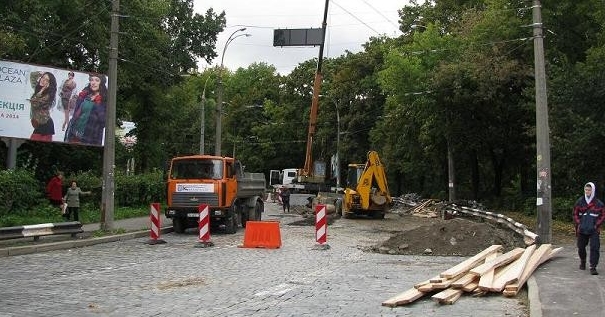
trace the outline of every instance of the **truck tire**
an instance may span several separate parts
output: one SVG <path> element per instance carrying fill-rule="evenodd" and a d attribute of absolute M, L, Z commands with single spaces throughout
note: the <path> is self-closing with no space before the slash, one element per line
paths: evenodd
<path fill-rule="evenodd" d="M 256 221 L 261 221 L 262 215 L 263 206 L 262 203 L 257 201 L 255 205 L 254 210 L 253 220 Z"/>
<path fill-rule="evenodd" d="M 375 219 L 384 219 L 385 217 L 385 213 L 382 211 L 373 211 L 372 214 L 372 218 Z"/>
<path fill-rule="evenodd" d="M 238 225 L 238 213 L 240 209 L 236 204 L 235 201 L 228 211 L 228 216 L 224 219 L 225 223 L 225 232 L 229 234 L 233 234 L 236 233 Z"/>
<path fill-rule="evenodd" d="M 234 214 L 233 213 L 230 217 L 225 219 L 225 232 L 229 234 L 235 234 L 237 230 L 237 216 Z"/>
<path fill-rule="evenodd" d="M 185 232 L 186 227 L 185 223 L 185 219 L 177 217 L 176 217 L 172 219 L 173 223 L 173 229 L 175 233 L 181 234 Z"/>

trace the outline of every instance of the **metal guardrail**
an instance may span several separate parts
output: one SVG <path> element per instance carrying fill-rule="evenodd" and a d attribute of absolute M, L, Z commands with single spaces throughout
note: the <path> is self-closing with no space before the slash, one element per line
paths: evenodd
<path fill-rule="evenodd" d="M 82 225 L 80 222 L 74 221 L 72 222 L 50 223 L 9 227 L 0 227 L 0 240 L 16 239 L 18 238 L 33 237 L 34 241 L 38 241 L 40 236 L 56 235 L 65 234 L 70 234 L 74 237 L 79 233 L 83 233 Z"/>

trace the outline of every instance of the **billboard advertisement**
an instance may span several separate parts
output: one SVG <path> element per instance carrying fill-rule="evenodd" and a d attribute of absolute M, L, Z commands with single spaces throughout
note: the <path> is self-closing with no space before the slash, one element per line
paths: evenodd
<path fill-rule="evenodd" d="M 0 60 L 0 136 L 48 142 L 63 142 L 67 143 L 100 146 L 104 144 L 105 116 L 107 105 L 107 78 L 104 74 L 87 73 L 64 69 L 6 61 Z"/>

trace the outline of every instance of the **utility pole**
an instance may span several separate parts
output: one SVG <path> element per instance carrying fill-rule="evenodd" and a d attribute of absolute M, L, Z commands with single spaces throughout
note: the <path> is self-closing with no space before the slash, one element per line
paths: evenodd
<path fill-rule="evenodd" d="M 537 231 L 540 243 L 551 243 L 552 231 L 551 179 L 550 158 L 549 128 L 547 98 L 545 66 L 543 42 L 543 28 L 541 14 L 541 4 L 539 0 L 533 0 L 533 29 L 535 76 L 536 110 L 536 119 L 537 179 Z"/>
<path fill-rule="evenodd" d="M 103 158 L 103 185 L 101 215 L 101 229 L 106 231 L 113 229 L 114 207 L 114 191 L 115 149 L 115 133 L 116 111 L 117 81 L 118 34 L 119 30 L 119 0 L 112 0 L 111 27 L 109 52 L 108 91 L 108 99 L 105 122 L 105 140 Z"/>
<path fill-rule="evenodd" d="M 206 89 L 208 81 L 209 80 L 211 76 L 208 76 L 208 77 L 205 81 L 203 89 L 201 105 L 201 115 L 200 113 L 201 118 L 200 133 L 199 154 L 201 155 L 205 154 L 205 111 L 206 93 Z"/>

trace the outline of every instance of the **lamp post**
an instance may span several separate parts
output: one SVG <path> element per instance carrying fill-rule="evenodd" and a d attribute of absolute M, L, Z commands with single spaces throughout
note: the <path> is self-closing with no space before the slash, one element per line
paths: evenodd
<path fill-rule="evenodd" d="M 205 153 L 205 109 L 206 93 L 206 89 L 208 81 L 211 77 L 212 76 L 208 76 L 208 77 L 205 81 L 203 89 L 201 105 L 201 112 L 200 116 L 201 118 L 200 133 L 199 154 L 202 155 Z"/>
<path fill-rule="evenodd" d="M 243 36 L 248 37 L 252 35 L 248 34 L 248 33 L 235 35 L 236 33 L 245 31 L 247 28 L 241 28 L 231 33 L 224 46 L 221 57 L 221 62 L 218 76 L 217 89 L 216 127 L 215 154 L 217 156 L 221 156 L 222 122 L 222 100 L 223 86 L 222 79 L 223 63 L 226 50 L 230 43 L 237 38 Z"/>
<path fill-rule="evenodd" d="M 337 135 L 336 154 L 336 158 L 335 162 L 336 166 L 336 191 L 338 191 L 340 187 L 341 183 L 340 182 L 340 173 L 341 175 L 340 166 L 340 158 L 339 154 L 340 142 L 340 122 L 339 107 L 337 101 L 334 99 L 330 98 L 334 104 L 336 113 L 337 125 Z"/>
<path fill-rule="evenodd" d="M 341 174 L 340 159 L 339 155 L 340 141 L 340 120 L 338 104 L 334 101 L 336 111 L 337 119 L 337 136 L 336 157 L 336 166 L 337 164 L 336 177 L 337 177 L 336 182 L 337 192 L 339 191 L 341 186 L 340 179 Z"/>

